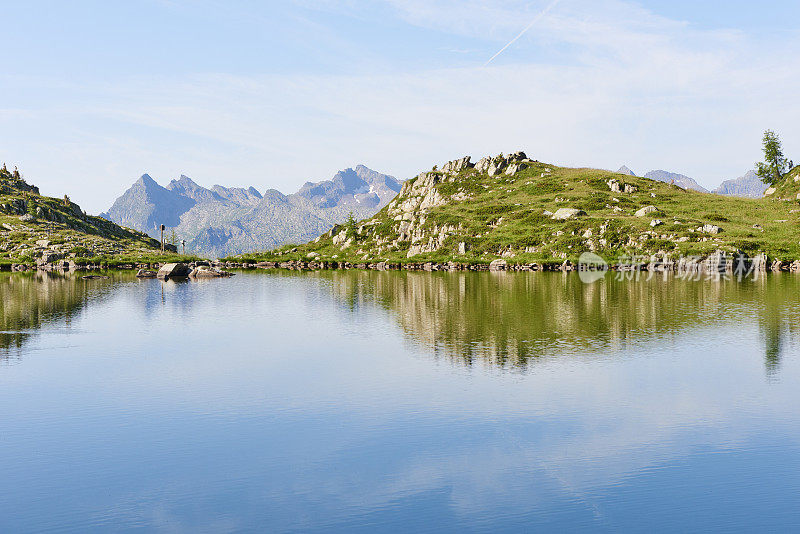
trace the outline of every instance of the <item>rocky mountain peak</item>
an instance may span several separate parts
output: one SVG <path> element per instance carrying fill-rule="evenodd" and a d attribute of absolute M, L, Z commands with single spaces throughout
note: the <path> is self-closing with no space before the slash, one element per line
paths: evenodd
<path fill-rule="evenodd" d="M 287 195 L 273 189 L 265 191 L 263 195 L 253 187 L 239 188 L 216 185 L 209 189 L 201 186 L 184 174 L 162 187 L 149 177 L 140 179 L 116 201 L 106 215 L 111 220 L 156 235 L 160 224 L 174 228 L 179 237 L 187 240 L 187 249 L 204 255 L 215 256 L 272 248 L 288 241 L 299 243 L 315 238 L 333 226 L 346 220 L 351 211 L 356 218 L 370 217 L 398 194 L 401 184 L 395 178 L 377 172 L 362 165 L 340 171 L 328 181 L 308 182 L 296 193 Z M 146 187 L 135 185 L 145 182 Z"/>
<path fill-rule="evenodd" d="M 761 198 L 768 187 L 755 172 L 754 170 L 750 170 L 744 175 L 735 179 L 724 181 L 714 192 L 718 194 L 754 198 Z"/>
<path fill-rule="evenodd" d="M 649 179 L 673 184 L 683 188 L 708 193 L 709 191 L 703 187 L 692 178 L 681 174 L 660 170 L 656 170 L 647 173 L 644 177 Z"/>

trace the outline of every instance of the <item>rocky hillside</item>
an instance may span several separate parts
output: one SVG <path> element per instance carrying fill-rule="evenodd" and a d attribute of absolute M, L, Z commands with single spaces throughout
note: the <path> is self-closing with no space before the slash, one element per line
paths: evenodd
<path fill-rule="evenodd" d="M 210 189 L 202 187 L 185 175 L 163 187 L 147 175 L 143 176 L 119 198 L 103 217 L 118 223 L 156 236 L 161 223 L 168 227 L 168 235 L 174 228 L 177 240 L 187 240 L 187 250 L 207 256 L 215 257 L 249 251 L 270 249 L 288 242 L 301 243 L 314 238 L 347 219 L 351 212 L 358 218 L 369 217 L 383 207 L 399 192 L 401 185 L 396 179 L 359 165 L 354 169 L 341 170 L 330 181 L 308 182 L 295 194 L 285 195 L 276 190 L 269 190 L 263 195 L 253 188 L 227 188 L 216 185 Z"/>
<path fill-rule="evenodd" d="M 355 225 L 338 226 L 306 246 L 280 249 L 271 254 L 249 256 L 249 260 L 318 258 L 342 261 L 447 261 L 487 263 L 500 257 L 512 262 L 558 262 L 568 259 L 575 260 L 584 251 L 593 251 L 613 261 L 632 255 L 703 256 L 718 250 L 730 252 L 743 251 L 752 256 L 762 251 L 772 258 L 800 260 L 800 205 L 793 194 L 790 199 L 783 190 L 795 184 L 796 174 L 772 195 L 782 200 L 733 198 L 687 190 L 670 183 L 594 169 L 562 168 L 534 160 L 521 153 L 483 158 L 474 165 L 468 157 L 439 166 L 406 182 L 399 195 L 376 215 Z"/>
<path fill-rule="evenodd" d="M 782 203 L 800 202 L 800 166 L 797 166 L 784 177 L 782 181 L 775 185 L 768 188 L 764 193 L 765 198 Z"/>
<path fill-rule="evenodd" d="M 48 263 L 58 259 L 107 258 L 123 255 L 134 257 L 151 255 L 160 250 L 160 243 L 145 234 L 119 226 L 102 218 L 88 215 L 66 196 L 62 198 L 53 198 L 40 195 L 38 188 L 27 183 L 17 171 L 9 172 L 4 165 L 0 170 L 0 264 L 21 264 Z"/>

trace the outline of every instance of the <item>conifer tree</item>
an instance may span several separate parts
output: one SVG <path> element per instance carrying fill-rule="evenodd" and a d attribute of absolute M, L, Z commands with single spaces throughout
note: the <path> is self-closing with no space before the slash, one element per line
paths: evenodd
<path fill-rule="evenodd" d="M 764 132 L 763 142 L 764 162 L 759 162 L 756 164 L 757 170 L 757 175 L 761 178 L 764 183 L 771 185 L 777 184 L 785 174 L 789 164 L 783 153 L 780 138 L 774 131 L 768 130 Z"/>

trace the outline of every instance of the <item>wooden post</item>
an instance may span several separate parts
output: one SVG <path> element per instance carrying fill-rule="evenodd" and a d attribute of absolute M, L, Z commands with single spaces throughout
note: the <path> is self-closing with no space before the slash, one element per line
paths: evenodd
<path fill-rule="evenodd" d="M 161 244 L 161 252 L 163 256 L 165 250 L 164 243 L 164 237 L 165 225 L 161 224 L 160 226 Z"/>

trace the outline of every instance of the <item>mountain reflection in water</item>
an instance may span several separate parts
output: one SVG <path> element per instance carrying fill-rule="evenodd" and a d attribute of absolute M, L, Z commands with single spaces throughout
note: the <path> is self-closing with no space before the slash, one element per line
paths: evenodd
<path fill-rule="evenodd" d="M 763 339 L 767 372 L 773 376 L 779 368 L 782 348 L 788 336 L 797 337 L 800 327 L 799 276 L 778 275 L 745 281 L 696 281 L 673 278 L 632 281 L 609 278 L 587 286 L 575 274 L 517 273 L 420 273 L 324 272 L 317 275 L 331 282 L 331 290 L 339 300 L 349 303 L 374 302 L 390 311 L 410 338 L 435 354 L 468 365 L 480 362 L 510 368 L 524 368 L 542 357 L 581 357 L 601 349 L 623 349 L 630 344 L 663 339 L 690 330 L 708 329 L 750 318 L 757 319 Z"/>
<path fill-rule="evenodd" d="M 374 304 L 390 312 L 411 341 L 438 358 L 443 357 L 463 365 L 483 364 L 521 370 L 545 357 L 586 357 L 601 350 L 624 349 L 632 344 L 666 339 L 688 330 L 703 330 L 751 318 L 757 321 L 763 342 L 766 373 L 773 378 L 779 372 L 782 350 L 788 339 L 797 339 L 800 328 L 800 278 L 792 275 L 773 275 L 754 281 L 697 281 L 674 278 L 631 281 L 608 278 L 587 286 L 575 274 L 525 273 L 442 273 L 343 271 L 304 272 L 276 271 L 271 276 L 318 278 L 338 301 L 352 308 Z M 120 284 L 138 282 L 131 272 L 109 272 L 109 279 L 86 281 L 74 274 L 34 273 L 3 273 L 0 277 L 0 348 L 5 349 L 0 358 L 9 359 L 12 349 L 21 347 L 42 325 L 68 325 L 92 299 L 101 299 L 114 292 Z M 152 283 L 141 305 L 147 309 L 163 302 L 164 282 Z M 191 307 L 190 291 L 178 302 L 185 308 Z"/>

